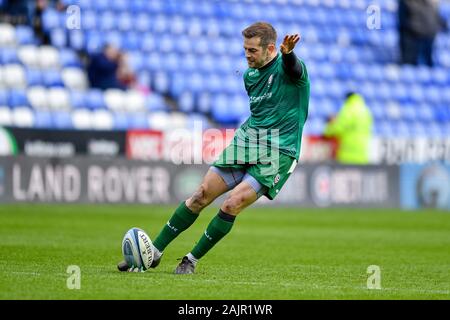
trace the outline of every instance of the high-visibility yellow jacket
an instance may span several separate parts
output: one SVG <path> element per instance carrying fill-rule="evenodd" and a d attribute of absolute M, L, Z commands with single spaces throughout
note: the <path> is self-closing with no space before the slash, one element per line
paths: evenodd
<path fill-rule="evenodd" d="M 327 124 L 324 133 L 325 137 L 336 137 L 340 143 L 337 152 L 337 161 L 348 164 L 367 164 L 369 160 L 369 146 L 372 134 L 373 122 L 372 116 L 370 111 L 365 104 L 363 97 L 357 94 L 353 94 L 346 100 L 341 109 L 335 118 Z"/>

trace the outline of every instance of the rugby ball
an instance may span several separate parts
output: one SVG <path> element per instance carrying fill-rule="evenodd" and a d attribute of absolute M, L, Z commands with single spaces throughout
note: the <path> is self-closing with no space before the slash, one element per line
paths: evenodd
<path fill-rule="evenodd" d="M 146 232 L 139 228 L 134 227 L 127 231 L 123 239 L 122 244 L 122 253 L 125 260 L 130 268 L 137 268 L 143 271 L 149 269 L 153 261 L 154 255 L 153 246 L 152 242 L 150 238 Z"/>

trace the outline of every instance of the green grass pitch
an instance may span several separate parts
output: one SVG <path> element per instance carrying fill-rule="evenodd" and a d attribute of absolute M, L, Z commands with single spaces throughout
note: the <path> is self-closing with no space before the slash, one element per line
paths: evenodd
<path fill-rule="evenodd" d="M 143 228 L 154 238 L 173 211 L 174 206 L 91 206 L 27 205 L 0 205 L 0 299 L 159 299 L 170 300 L 199 299 L 268 299 L 450 299 L 450 213 L 434 211 L 403 212 L 398 210 L 338 209 L 281 209 L 260 207 L 248 208 L 237 219 L 231 233 L 201 260 L 194 275 L 172 275 L 179 258 L 189 252 L 218 208 L 207 208 L 193 226 L 177 238 L 167 249 L 159 268 L 142 273 L 119 273 L 115 265 L 121 258 L 121 241 L 125 231 L 134 226 Z M 67 288 L 67 267 L 76 264 L 81 270 L 81 288 L 72 290 Z M 368 276 L 367 268 L 371 265 L 379 265 L 381 289 L 367 289 Z"/>

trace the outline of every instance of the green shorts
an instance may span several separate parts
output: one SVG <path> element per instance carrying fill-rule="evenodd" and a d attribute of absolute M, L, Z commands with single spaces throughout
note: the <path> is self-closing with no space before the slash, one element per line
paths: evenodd
<path fill-rule="evenodd" d="M 224 151 L 212 165 L 213 166 L 221 168 L 232 168 L 238 170 L 244 170 L 261 184 L 267 188 L 267 192 L 263 194 L 272 201 L 280 191 L 297 165 L 297 159 L 282 153 L 278 153 L 264 158 L 260 157 L 254 161 L 249 161 L 239 160 L 239 158 L 245 158 L 237 156 L 235 151 L 234 156 L 226 156 L 235 146 L 231 145 L 224 150 Z M 245 150 L 242 154 L 249 154 Z"/>

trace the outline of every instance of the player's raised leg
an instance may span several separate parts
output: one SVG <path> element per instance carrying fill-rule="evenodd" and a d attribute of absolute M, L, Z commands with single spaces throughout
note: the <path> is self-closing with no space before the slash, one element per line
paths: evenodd
<path fill-rule="evenodd" d="M 227 234 L 231 231 L 233 225 L 236 217 L 242 210 L 256 201 L 261 194 L 265 192 L 265 187 L 258 183 L 253 177 L 246 175 L 242 181 L 232 190 L 222 205 L 217 215 L 213 218 L 202 236 L 191 252 L 186 255 L 177 267 L 175 271 L 176 274 L 187 274 L 194 273 L 194 269 L 197 262 L 201 258 L 218 242 Z"/>
<path fill-rule="evenodd" d="M 156 258 L 158 262 L 163 251 L 171 241 L 172 241 L 182 232 L 190 227 L 195 221 L 199 215 L 200 212 L 219 196 L 227 191 L 228 187 L 220 176 L 212 170 L 209 170 L 205 176 L 201 184 L 191 197 L 181 203 L 167 223 L 156 238 L 154 242 Z"/>
<path fill-rule="evenodd" d="M 151 267 L 154 268 L 159 265 L 164 250 L 170 242 L 174 240 L 179 234 L 190 227 L 195 221 L 199 215 L 200 212 L 219 196 L 229 190 L 229 188 L 221 176 L 217 173 L 210 169 L 205 176 L 201 184 L 191 197 L 181 203 L 175 211 L 169 220 L 160 232 L 153 243 L 154 249 L 154 259 Z M 127 271 L 128 268 L 125 262 L 118 263 L 118 269 L 121 271 Z"/>

